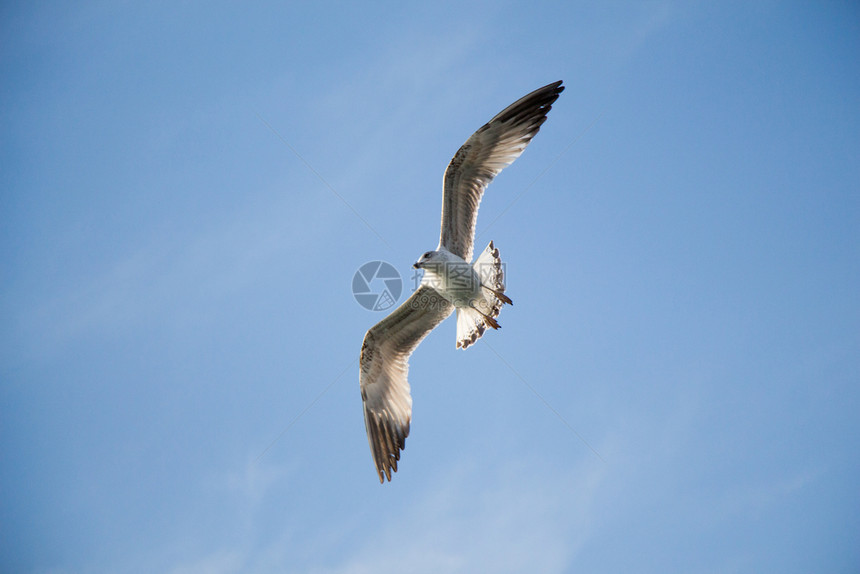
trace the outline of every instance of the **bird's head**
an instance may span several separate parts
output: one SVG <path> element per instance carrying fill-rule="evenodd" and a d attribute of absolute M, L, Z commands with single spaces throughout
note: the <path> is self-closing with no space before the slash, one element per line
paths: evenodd
<path fill-rule="evenodd" d="M 416 263 L 413 264 L 413 268 L 418 269 L 422 269 L 429 264 L 439 263 L 445 261 L 446 259 L 443 253 L 439 251 L 428 251 L 423 254 Z"/>

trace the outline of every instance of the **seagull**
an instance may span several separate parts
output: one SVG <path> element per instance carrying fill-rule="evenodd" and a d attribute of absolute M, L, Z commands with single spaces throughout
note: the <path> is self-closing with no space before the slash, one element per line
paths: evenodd
<path fill-rule="evenodd" d="M 505 294 L 504 271 L 498 249 L 491 242 L 472 264 L 477 213 L 484 191 L 495 176 L 519 157 L 546 120 L 552 105 L 564 89 L 560 80 L 536 90 L 511 104 L 479 129 L 462 145 L 450 162 L 444 174 L 440 241 L 435 250 L 425 252 L 412 267 L 425 270 L 421 284 L 411 296 L 387 317 L 368 330 L 364 338 L 360 358 L 360 384 L 367 436 L 380 483 L 391 480 L 391 473 L 395 472 L 410 429 L 412 401 L 407 377 L 409 357 L 422 340 L 437 326 L 456 310 L 456 347 L 466 349 L 485 333 L 487 328 L 499 329 L 497 318 L 504 303 L 512 306 L 512 300 Z"/>

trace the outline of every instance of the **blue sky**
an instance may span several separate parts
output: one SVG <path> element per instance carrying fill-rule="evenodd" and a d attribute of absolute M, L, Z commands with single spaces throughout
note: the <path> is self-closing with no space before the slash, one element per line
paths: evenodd
<path fill-rule="evenodd" d="M 0 7 L 0 183 L 0 380 L 0 570 L 12 573 L 265 573 L 358 574 L 368 572 L 856 572 L 860 566 L 860 422 L 860 11 L 855 3 L 472 3 L 284 4 L 80 2 L 75 5 L 27 4 Z M 359 307 L 350 293 L 353 273 L 368 260 L 387 260 L 408 278 L 412 261 L 437 244 L 443 170 L 460 144 L 490 117 L 527 92 L 559 78 L 568 86 L 530 148 L 488 188 L 478 221 L 479 249 L 493 239 L 508 267 L 508 293 L 516 303 L 499 317 L 503 327 L 466 352 L 456 351 L 453 319 L 433 331 L 412 358 L 413 424 L 399 471 L 390 484 L 379 486 L 365 436 L 358 385 L 358 353 L 364 332 L 385 315 Z"/>

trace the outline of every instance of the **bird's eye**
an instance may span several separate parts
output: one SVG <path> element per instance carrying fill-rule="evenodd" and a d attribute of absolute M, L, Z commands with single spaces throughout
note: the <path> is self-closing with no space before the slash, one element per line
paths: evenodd
<path fill-rule="evenodd" d="M 424 259 L 430 258 L 431 254 L 431 252 L 426 252 L 423 256 Z"/>

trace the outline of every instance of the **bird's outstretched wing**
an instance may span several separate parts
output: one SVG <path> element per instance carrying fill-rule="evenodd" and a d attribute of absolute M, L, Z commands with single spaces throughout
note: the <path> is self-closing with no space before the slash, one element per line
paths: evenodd
<path fill-rule="evenodd" d="M 510 105 L 474 133 L 456 153 L 447 167 L 443 181 L 443 201 L 440 245 L 467 261 L 471 262 L 476 219 L 483 192 L 495 176 L 518 157 L 538 132 L 553 104 L 564 89 L 561 80 L 538 89 Z"/>
<path fill-rule="evenodd" d="M 401 450 L 405 448 L 405 440 L 409 433 L 412 404 L 408 379 L 408 360 L 411 354 L 428 333 L 452 313 L 454 307 L 429 286 L 421 286 L 412 296 L 386 318 L 370 329 L 365 335 L 360 358 L 360 384 L 364 408 L 364 414 L 369 443 L 380 481 L 391 480 L 391 471 L 396 472 Z"/>

